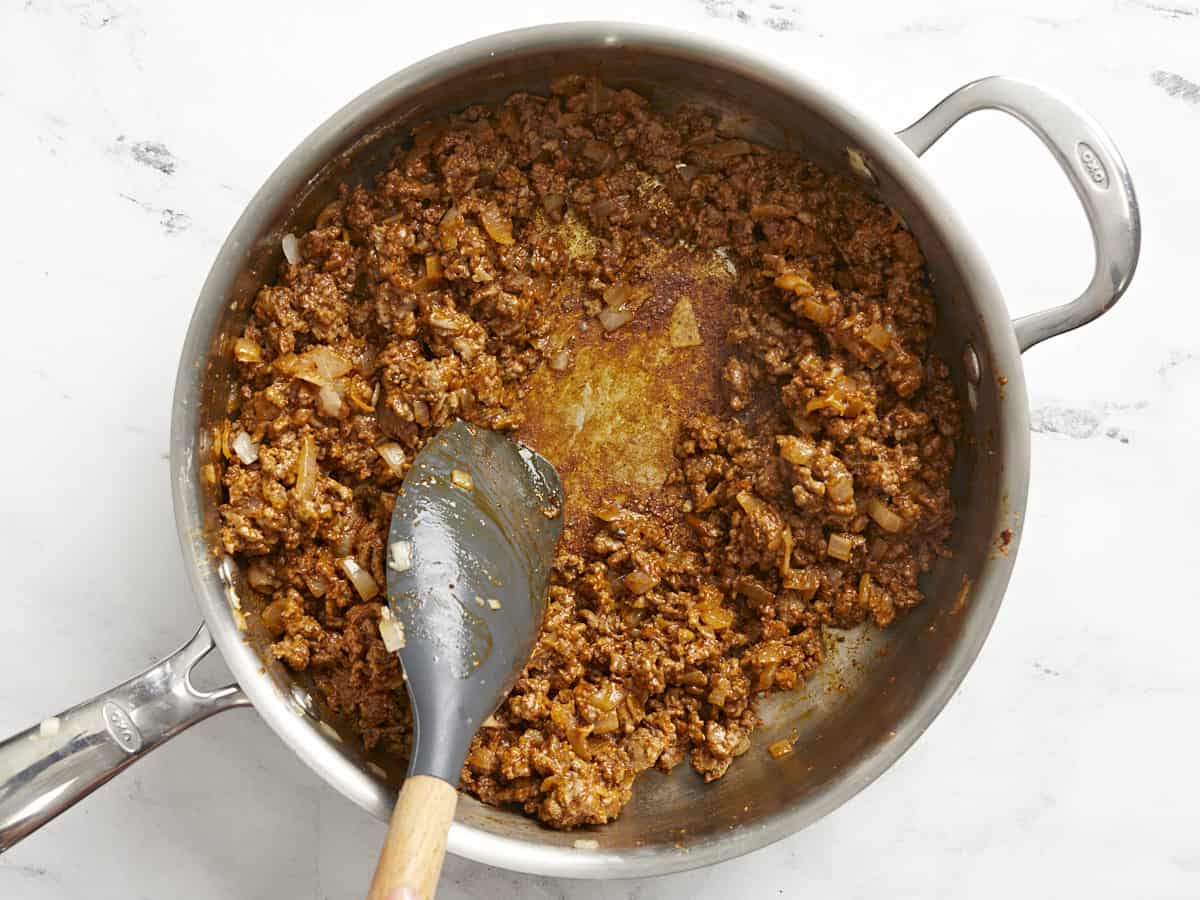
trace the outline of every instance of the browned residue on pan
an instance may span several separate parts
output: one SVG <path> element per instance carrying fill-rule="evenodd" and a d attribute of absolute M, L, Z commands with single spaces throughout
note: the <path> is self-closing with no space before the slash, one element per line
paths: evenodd
<path fill-rule="evenodd" d="M 646 288 L 650 291 L 631 321 L 608 334 L 595 318 L 580 313 L 568 319 L 567 332 L 557 335 L 571 352 L 571 365 L 565 373 L 543 368 L 533 378 L 525 403 L 527 415 L 516 436 L 549 459 L 572 489 L 567 495 L 564 540 L 571 544 L 588 532 L 587 513 L 620 493 L 632 506 L 650 509 L 674 499 L 672 489 L 664 493 L 664 482 L 676 465 L 672 448 L 682 420 L 701 412 L 718 413 L 723 405 L 720 370 L 733 351 L 725 339 L 732 321 L 732 275 L 718 255 L 679 247 L 664 257 Z M 673 322 L 677 345 L 694 327 L 700 343 L 689 346 L 672 346 Z"/>

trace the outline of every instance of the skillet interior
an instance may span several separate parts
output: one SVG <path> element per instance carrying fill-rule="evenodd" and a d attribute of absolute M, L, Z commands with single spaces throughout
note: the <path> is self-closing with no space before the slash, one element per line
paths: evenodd
<path fill-rule="evenodd" d="M 950 365 L 960 397 L 972 399 L 953 483 L 959 514 L 951 559 L 943 561 L 925 580 L 927 601 L 884 634 L 859 630 L 834 645 L 823 675 L 796 692 L 772 696 L 758 708 L 766 723 L 755 735 L 752 750 L 736 762 L 724 779 L 707 786 L 685 765 L 667 777 L 653 770 L 640 777 L 631 802 L 616 822 L 585 835 L 599 842 L 596 860 L 631 864 L 622 874 L 646 874 L 682 868 L 744 852 L 814 820 L 866 784 L 916 737 L 953 690 L 990 626 L 1011 564 L 997 540 L 1011 520 L 1005 493 L 1006 463 L 1022 469 L 1021 446 L 1003 440 L 1002 413 L 1012 416 L 989 349 L 998 346 L 978 308 L 942 216 L 927 213 L 899 182 L 907 176 L 867 152 L 875 193 L 907 220 L 928 258 L 941 318 L 935 348 Z M 343 151 L 325 166 L 314 166 L 298 203 L 278 199 L 252 244 L 232 248 L 241 254 L 240 270 L 228 282 L 227 303 L 209 339 L 199 398 L 200 442 L 187 464 L 195 493 L 195 471 L 209 452 L 203 423 L 223 417 L 229 394 L 228 336 L 239 332 L 256 290 L 279 266 L 281 234 L 306 227 L 334 193 L 338 180 L 369 180 L 412 126 L 427 118 L 477 102 L 497 102 L 516 90 L 545 91 L 551 78 L 565 72 L 595 73 L 609 84 L 636 89 L 662 109 L 687 101 L 719 112 L 726 131 L 777 147 L 796 149 L 829 169 L 852 172 L 847 149 L 866 144 L 781 88 L 693 50 L 593 41 L 588 47 L 488 56 L 375 111 L 338 139 Z M 600 874 L 537 861 L 521 848 L 571 848 L 580 834 L 553 832 L 516 813 L 487 807 L 466 796 L 457 806 L 458 838 L 452 833 L 450 849 L 503 866 L 561 874 Z M 361 771 L 361 782 L 348 795 L 377 815 L 386 817 L 391 795 L 352 740 L 336 741 L 325 732 L 325 755 L 336 754 Z M 250 615 L 246 636 L 283 701 L 299 709 L 296 677 L 261 651 L 269 641 Z M 762 748 L 795 729 L 799 736 L 793 754 L 774 760 Z M 977 347 L 982 380 L 969 386 L 962 355 L 967 342 Z M 208 528 L 215 522 L 214 497 L 201 493 L 195 498 Z M 943 666 L 953 671 L 933 696 L 929 685 Z M 228 560 L 214 567 L 236 584 L 240 577 Z M 1019 371 L 1008 372 L 1019 402 L 1024 403 Z M 472 839 L 489 846 L 472 853 Z M 993 288 L 975 282 L 975 295 Z M 974 592 L 982 578 L 991 589 Z M 1023 496 L 1012 498 L 1017 511 L 1023 506 Z M 796 809 L 809 811 L 797 822 Z M 767 831 L 765 839 L 746 834 Z"/>

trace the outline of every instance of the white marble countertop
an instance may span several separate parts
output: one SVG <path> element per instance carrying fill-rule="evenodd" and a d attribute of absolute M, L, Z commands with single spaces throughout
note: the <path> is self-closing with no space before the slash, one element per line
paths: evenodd
<path fill-rule="evenodd" d="M 316 124 L 362 88 L 431 52 L 472 37 L 542 21 L 600 17 L 661 22 L 716 35 L 806 70 L 893 127 L 905 125 L 956 85 L 996 71 L 1037 80 L 1076 99 L 1109 129 L 1133 171 L 1146 228 L 1141 268 L 1126 299 L 1104 320 L 1033 350 L 1025 360 L 1034 415 L 1032 488 L 1020 560 L 995 630 L 964 685 L 924 738 L 873 787 L 813 827 L 754 855 L 709 869 L 648 881 L 585 883 L 529 878 L 450 858 L 442 898 L 939 897 L 1200 896 L 1200 594 L 1195 540 L 1200 448 L 1200 311 L 1197 283 L 1200 128 L 1200 13 L 1193 0 L 1009 0 L 968 7 L 950 0 L 857 3 L 836 14 L 793 0 L 471 2 L 437 5 L 440 15 L 382 2 L 195 3 L 142 0 L 10 0 L 0 6 L 0 155 L 8 199 L 0 219 L 1 380 L 12 403 L 0 448 L 0 566 L 5 574 L 0 652 L 0 734 L 8 734 L 126 677 L 186 639 L 198 619 L 180 563 L 167 485 L 167 426 L 177 356 L 196 293 L 222 237 L 270 169 Z M 252 712 L 233 712 L 181 736 L 0 859 L 0 897 L 21 900 L 164 898 L 354 898 L 362 895 L 383 830 L 299 763 Z M 1073 297 L 1090 275 L 1090 241 L 1074 196 L 1045 151 L 1013 121 L 988 113 L 964 122 L 928 155 L 928 164 L 987 251 L 1015 314 Z"/>

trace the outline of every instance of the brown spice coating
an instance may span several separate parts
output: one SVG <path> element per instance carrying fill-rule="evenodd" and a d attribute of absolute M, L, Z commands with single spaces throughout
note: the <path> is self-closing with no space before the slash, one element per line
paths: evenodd
<path fill-rule="evenodd" d="M 691 406 L 679 399 L 654 491 L 588 481 L 582 462 L 564 459 L 570 519 L 558 557 L 546 620 L 530 663 L 507 701 L 475 740 L 462 774 L 464 787 L 489 803 L 514 803 L 556 828 L 603 823 L 618 815 L 639 772 L 689 761 L 707 779 L 719 778 L 750 745 L 756 694 L 797 686 L 822 662 L 822 629 L 869 621 L 882 628 L 923 598 L 916 580 L 946 548 L 953 510 L 947 485 L 961 422 L 947 367 L 926 349 L 936 317 L 919 247 L 895 215 L 851 184 L 798 158 L 719 135 L 710 116 L 692 109 L 664 118 L 637 95 L 571 76 L 554 84 L 551 96 L 515 95 L 495 110 L 478 107 L 422 129 L 371 189 L 347 188 L 300 240 L 302 259 L 261 290 L 245 333 L 237 405 L 216 433 L 224 465 L 221 546 L 242 563 L 279 657 L 294 670 L 310 672 L 329 706 L 355 724 L 366 747 L 406 756 L 412 723 L 399 665 L 380 640 L 378 599 L 364 603 L 336 561 L 350 555 L 383 585 L 385 540 L 395 491 L 410 460 L 432 435 L 458 417 L 550 446 L 549 432 L 525 408 L 597 347 L 619 349 L 673 309 L 652 286 L 680 255 L 703 268 L 718 251 L 734 265 L 707 300 L 694 272 L 671 276 L 690 291 L 701 333 L 719 321 L 721 358 L 687 376 L 713 388 Z M 611 305 L 634 310 L 632 321 L 608 337 L 594 327 L 612 287 Z M 315 374 L 306 352 L 330 347 L 343 365 Z M 242 431 L 260 448 L 257 461 L 245 466 L 231 448 Z M 375 449 L 388 444 L 395 468 Z"/>

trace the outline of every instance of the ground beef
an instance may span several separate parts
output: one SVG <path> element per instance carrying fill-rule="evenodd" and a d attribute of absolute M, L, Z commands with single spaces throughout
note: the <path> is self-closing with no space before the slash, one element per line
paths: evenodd
<path fill-rule="evenodd" d="M 569 509 L 543 627 L 531 660 L 510 696 L 476 738 L 462 773 L 462 786 L 490 804 L 515 804 L 556 828 L 603 823 L 618 815 L 639 772 L 688 762 L 707 779 L 719 778 L 751 745 L 757 695 L 796 687 L 822 663 L 824 630 L 869 622 L 882 628 L 922 599 L 918 578 L 946 549 L 954 512 L 947 486 L 961 422 L 947 367 L 928 350 L 936 313 L 919 247 L 898 217 L 852 184 L 799 158 L 722 134 L 703 110 L 655 113 L 640 95 L 569 76 L 544 96 L 523 94 L 420 127 L 371 187 L 346 187 L 298 243 L 299 253 L 257 297 L 249 322 L 232 349 L 239 366 L 234 406 L 214 432 L 217 460 L 205 471 L 225 490 L 219 544 L 242 564 L 278 659 L 313 678 L 329 708 L 352 723 L 367 748 L 406 757 L 412 725 L 400 665 L 379 639 L 380 599 L 348 579 L 347 558 L 384 584 L 383 548 L 396 490 L 413 457 L 433 434 L 457 419 L 515 434 L 548 455 L 564 474 Z M 610 362 L 620 370 L 606 381 L 592 377 Z M 609 444 L 586 444 L 607 426 Z"/>

